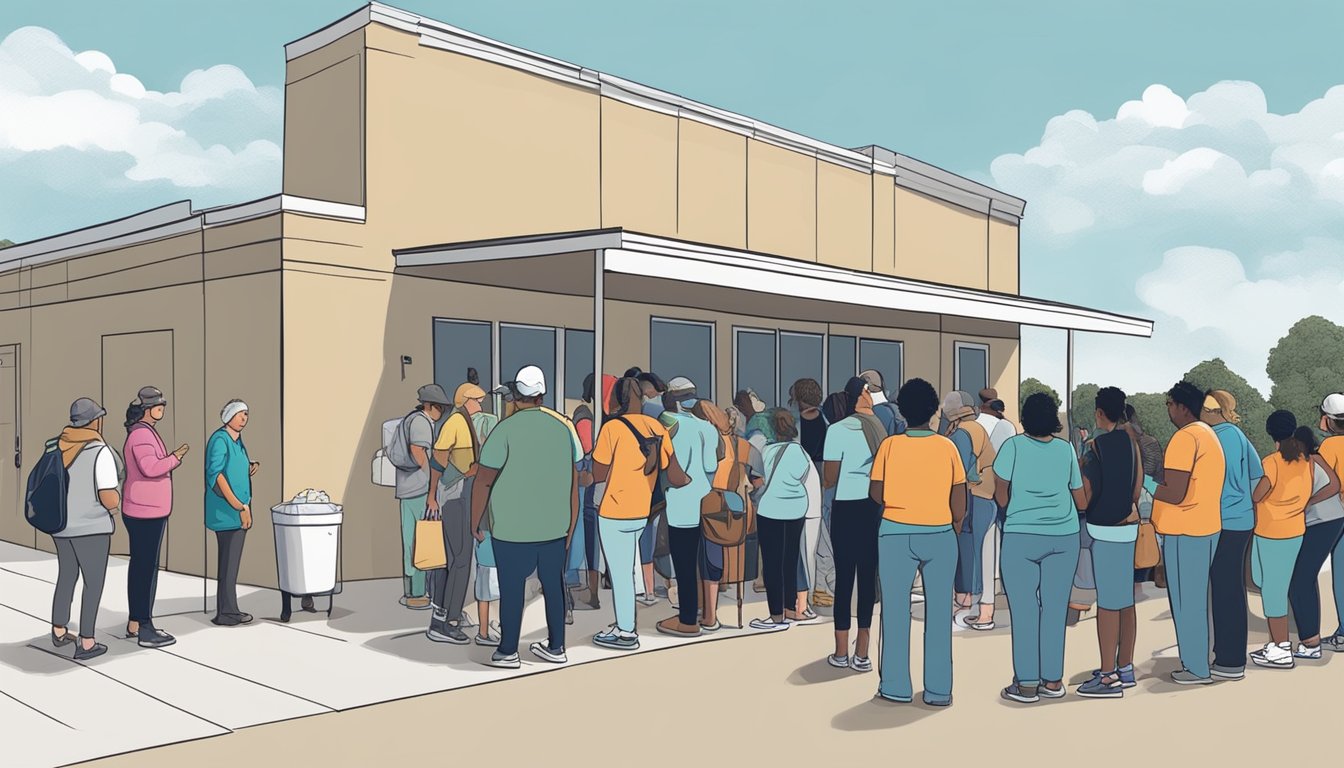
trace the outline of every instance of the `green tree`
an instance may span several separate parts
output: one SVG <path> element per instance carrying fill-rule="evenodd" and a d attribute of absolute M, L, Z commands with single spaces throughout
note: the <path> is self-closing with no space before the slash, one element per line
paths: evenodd
<path fill-rule="evenodd" d="M 1079 427 L 1090 431 L 1095 429 L 1095 400 L 1100 387 L 1095 384 L 1086 383 L 1075 386 L 1071 400 L 1071 416 L 1072 426 Z"/>
<path fill-rule="evenodd" d="M 1268 416 L 1273 409 L 1260 392 L 1241 376 L 1229 369 L 1223 360 L 1217 358 L 1196 365 L 1183 378 L 1205 391 L 1219 389 L 1229 391 L 1237 401 L 1237 411 L 1241 419 L 1241 427 L 1261 456 L 1273 450 L 1273 442 L 1265 431 L 1264 426 Z"/>
<path fill-rule="evenodd" d="M 1273 383 L 1270 400 L 1274 408 L 1288 410 L 1294 413 L 1300 423 L 1315 426 L 1319 419 L 1319 407 L 1324 395 L 1344 389 L 1344 328 L 1318 316 L 1311 316 L 1298 321 L 1270 352 L 1266 369 Z"/>
<path fill-rule="evenodd" d="M 1057 404 L 1061 402 L 1057 391 L 1035 378 L 1029 378 L 1021 382 L 1019 393 L 1020 398 L 1019 407 L 1019 414 L 1029 395 L 1038 393 L 1045 393 L 1054 399 Z"/>
<path fill-rule="evenodd" d="M 15 245 L 13 241 L 6 239 L 0 238 L 0 249 L 6 248 Z"/>
<path fill-rule="evenodd" d="M 1144 432 L 1157 439 L 1165 447 L 1173 436 L 1175 429 L 1170 420 L 1166 407 L 1166 395 L 1162 393 L 1137 393 L 1128 396 L 1128 403 L 1133 406 L 1136 412 L 1136 416 Z"/>

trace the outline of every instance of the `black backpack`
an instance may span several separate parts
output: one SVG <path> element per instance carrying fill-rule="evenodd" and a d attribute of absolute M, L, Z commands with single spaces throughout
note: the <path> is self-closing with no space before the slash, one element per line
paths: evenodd
<path fill-rule="evenodd" d="M 28 523 L 41 532 L 54 535 L 64 530 L 67 524 L 67 496 L 69 485 L 69 475 L 56 439 L 47 441 L 45 449 L 27 479 L 25 498 L 25 516 Z"/>

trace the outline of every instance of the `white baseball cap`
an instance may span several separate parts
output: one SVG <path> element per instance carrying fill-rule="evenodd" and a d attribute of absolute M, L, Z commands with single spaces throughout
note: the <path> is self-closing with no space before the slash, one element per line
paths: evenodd
<path fill-rule="evenodd" d="M 1326 415 L 1335 418 L 1344 418 L 1344 393 L 1334 393 L 1327 396 L 1324 400 L 1321 406 L 1321 411 Z"/>
<path fill-rule="evenodd" d="M 529 365 L 519 370 L 513 383 L 516 391 L 521 395 L 527 397 L 536 397 L 546 394 L 546 383 L 544 373 L 539 367 Z"/>

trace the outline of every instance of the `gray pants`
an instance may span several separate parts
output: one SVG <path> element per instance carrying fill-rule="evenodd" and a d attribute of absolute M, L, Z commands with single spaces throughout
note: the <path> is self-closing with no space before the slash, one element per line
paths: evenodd
<path fill-rule="evenodd" d="M 237 585 L 243 548 L 247 531 L 242 529 L 228 531 L 217 531 L 218 553 L 217 615 L 236 615 L 241 613 L 237 600 Z"/>
<path fill-rule="evenodd" d="M 429 573 L 431 603 L 441 619 L 445 614 L 449 621 L 457 621 L 465 606 L 471 577 L 474 539 L 470 531 L 470 502 L 473 484 L 468 478 L 459 498 L 450 500 L 440 499 L 441 521 L 447 564 L 446 568 L 434 570 Z"/>
<path fill-rule="evenodd" d="M 82 577 L 83 587 L 79 628 L 81 636 L 90 638 L 94 637 L 97 615 L 104 587 L 110 550 L 111 534 L 99 534 L 72 538 L 53 537 L 58 559 L 58 577 L 53 600 L 52 623 L 53 627 L 67 627 L 70 620 L 75 587 L 78 579 Z"/>
<path fill-rule="evenodd" d="M 831 510 L 835 494 L 835 488 L 823 490 L 822 524 L 819 529 L 815 552 L 815 574 L 810 583 L 814 590 L 821 590 L 831 595 L 835 595 L 835 566 L 830 532 Z M 821 472 L 821 465 L 817 464 L 817 471 Z"/>

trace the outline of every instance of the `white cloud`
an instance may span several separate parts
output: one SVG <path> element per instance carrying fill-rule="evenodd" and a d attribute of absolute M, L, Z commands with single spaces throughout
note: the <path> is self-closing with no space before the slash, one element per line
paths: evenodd
<path fill-rule="evenodd" d="M 22 189 L 27 203 L 0 208 L 0 236 L 22 240 L 187 197 L 201 206 L 244 200 L 278 191 L 280 179 L 283 96 L 278 88 L 257 86 L 237 66 L 219 65 L 189 73 L 174 92 L 151 91 L 133 74 L 119 72 L 110 56 L 97 50 L 74 52 L 53 32 L 38 27 L 23 27 L 0 40 L 0 171 L 10 188 Z M 59 217 L 41 211 L 55 199 L 75 203 L 68 195 L 71 186 L 96 204 L 81 207 L 94 215 L 85 222 L 70 221 L 68 209 Z"/>
<path fill-rule="evenodd" d="M 1131 390 L 1159 391 L 1198 362 L 1217 356 L 1268 393 L 1267 352 L 1296 320 L 1315 313 L 1344 324 L 1344 117 L 1344 86 L 1337 86 L 1292 114 L 1270 113 L 1264 92 L 1254 83 L 1228 81 L 1184 98 L 1162 85 L 1148 86 L 1140 99 L 1122 103 L 1111 120 L 1074 110 L 1047 121 L 1039 146 L 997 158 L 992 165 L 993 184 L 1029 200 L 1023 238 L 1023 292 L 1154 318 L 1158 326 L 1151 341 L 1079 335 L 1075 367 L 1076 381 L 1114 382 Z M 1062 338 L 1035 332 L 1024 336 L 1024 375 L 1040 374 L 1062 387 Z"/>

